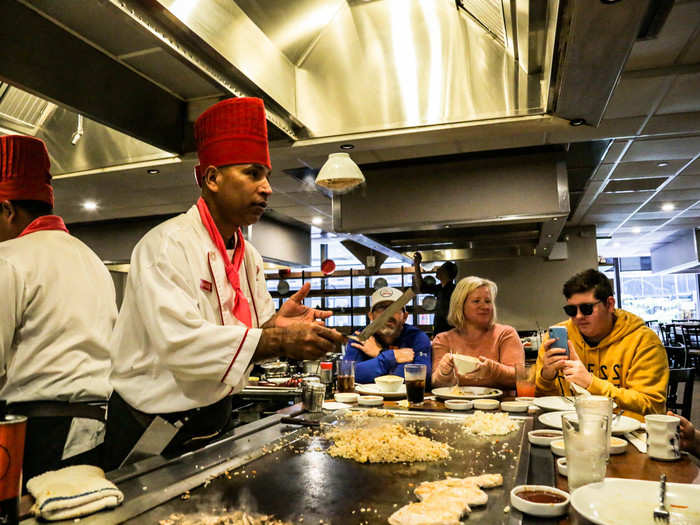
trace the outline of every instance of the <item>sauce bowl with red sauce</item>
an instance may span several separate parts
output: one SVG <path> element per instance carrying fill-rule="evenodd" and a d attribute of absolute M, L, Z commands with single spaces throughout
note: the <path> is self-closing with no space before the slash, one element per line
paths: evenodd
<path fill-rule="evenodd" d="M 568 493 L 553 487 L 538 485 L 520 485 L 513 488 L 511 492 L 511 505 L 521 512 L 532 515 L 543 517 L 555 517 L 560 516 L 566 513 L 570 498 Z"/>

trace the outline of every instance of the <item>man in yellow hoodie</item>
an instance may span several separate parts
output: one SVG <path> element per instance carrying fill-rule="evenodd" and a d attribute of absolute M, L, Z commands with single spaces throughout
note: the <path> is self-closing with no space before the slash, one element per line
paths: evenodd
<path fill-rule="evenodd" d="M 624 410 L 626 415 L 642 420 L 645 414 L 664 413 L 669 372 L 665 348 L 655 333 L 647 327 L 642 319 L 635 315 L 615 307 L 613 292 L 608 277 L 592 268 L 574 276 L 564 284 L 563 293 L 567 301 L 564 309 L 570 320 L 559 324 L 567 327 L 570 358 L 567 358 L 565 350 L 551 347 L 555 340 L 547 339 L 539 350 L 536 371 L 536 395 L 572 395 L 571 383 L 595 395 L 603 395 L 611 398 Z"/>

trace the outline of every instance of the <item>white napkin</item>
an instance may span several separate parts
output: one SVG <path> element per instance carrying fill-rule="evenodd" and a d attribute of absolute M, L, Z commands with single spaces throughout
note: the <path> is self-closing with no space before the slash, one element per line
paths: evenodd
<path fill-rule="evenodd" d="M 79 465 L 64 468 L 56 471 L 50 471 L 30 479 L 27 484 L 27 488 L 35 500 L 35 504 L 32 508 L 34 515 L 39 516 L 47 520 L 61 520 L 75 518 L 93 513 L 106 508 L 113 508 L 120 504 L 124 498 L 123 493 L 111 482 L 105 478 L 104 471 L 98 467 L 87 465 Z"/>

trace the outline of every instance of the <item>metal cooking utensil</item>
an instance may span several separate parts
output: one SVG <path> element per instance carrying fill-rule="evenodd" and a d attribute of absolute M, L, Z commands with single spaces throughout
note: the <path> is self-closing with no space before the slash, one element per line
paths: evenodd
<path fill-rule="evenodd" d="M 660 484 L 659 505 L 654 509 L 653 513 L 653 517 L 656 522 L 664 523 L 668 523 L 670 515 L 665 505 L 666 481 L 666 474 L 661 474 Z"/>
<path fill-rule="evenodd" d="M 160 455 L 176 435 L 182 423 L 178 421 L 175 425 L 170 423 L 160 416 L 156 416 L 151 422 L 129 453 L 119 466 L 120 469 L 125 466 L 150 457 Z"/>
<path fill-rule="evenodd" d="M 373 321 L 357 335 L 347 335 L 348 338 L 362 343 L 366 341 L 379 330 L 384 327 L 390 318 L 399 311 L 411 300 L 415 297 L 415 292 L 410 288 L 404 292 L 398 300 L 391 304 Z"/>

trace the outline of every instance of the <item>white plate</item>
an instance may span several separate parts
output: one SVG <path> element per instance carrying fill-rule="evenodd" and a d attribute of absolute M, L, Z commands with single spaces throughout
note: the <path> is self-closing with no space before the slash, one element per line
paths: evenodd
<path fill-rule="evenodd" d="M 575 490 L 571 497 L 571 504 L 578 513 L 597 525 L 655 525 L 653 518 L 653 510 L 658 502 L 659 482 L 614 478 L 606 478 L 604 481 L 583 486 Z M 673 483 L 666 483 L 666 504 L 669 511 L 671 524 L 700 524 L 700 485 Z"/>
<path fill-rule="evenodd" d="M 550 411 L 570 411 L 574 409 L 574 405 L 561 396 L 547 396 L 543 397 L 538 397 L 534 399 L 532 403 L 543 410 Z"/>
<path fill-rule="evenodd" d="M 285 383 L 291 380 L 291 377 L 278 377 L 276 378 L 267 378 L 266 381 L 278 385 Z"/>
<path fill-rule="evenodd" d="M 613 425 L 612 432 L 614 434 L 623 434 L 627 432 L 632 432 L 640 428 L 641 424 L 638 420 L 625 416 L 620 416 Z M 567 413 L 573 413 L 575 416 L 575 411 L 571 411 L 567 412 L 549 412 L 541 414 L 537 419 L 543 424 L 550 427 L 560 429 L 562 428 L 561 415 Z"/>
<path fill-rule="evenodd" d="M 570 411 L 575 409 L 573 403 L 569 402 L 562 396 L 547 396 L 534 398 L 532 403 L 542 409 L 548 411 Z M 613 408 L 617 407 L 616 403 L 613 401 Z"/>
<path fill-rule="evenodd" d="M 355 387 L 356 392 L 365 395 L 375 395 L 381 396 L 387 399 L 398 399 L 402 398 L 406 396 L 406 388 L 405 384 L 401 385 L 401 386 L 397 392 L 385 392 L 380 389 L 378 385 L 374 384 L 356 384 Z"/>
<path fill-rule="evenodd" d="M 454 387 L 442 387 L 431 390 L 433 394 L 442 399 L 478 399 L 497 398 L 503 395 L 503 391 L 502 390 L 490 387 L 466 386 L 462 386 L 460 387 L 461 394 L 453 394 L 452 391 Z"/>
<path fill-rule="evenodd" d="M 327 401 L 323 403 L 322 408 L 325 410 L 338 410 L 342 409 L 351 408 L 351 405 L 349 404 L 338 402 L 331 401 Z"/>

